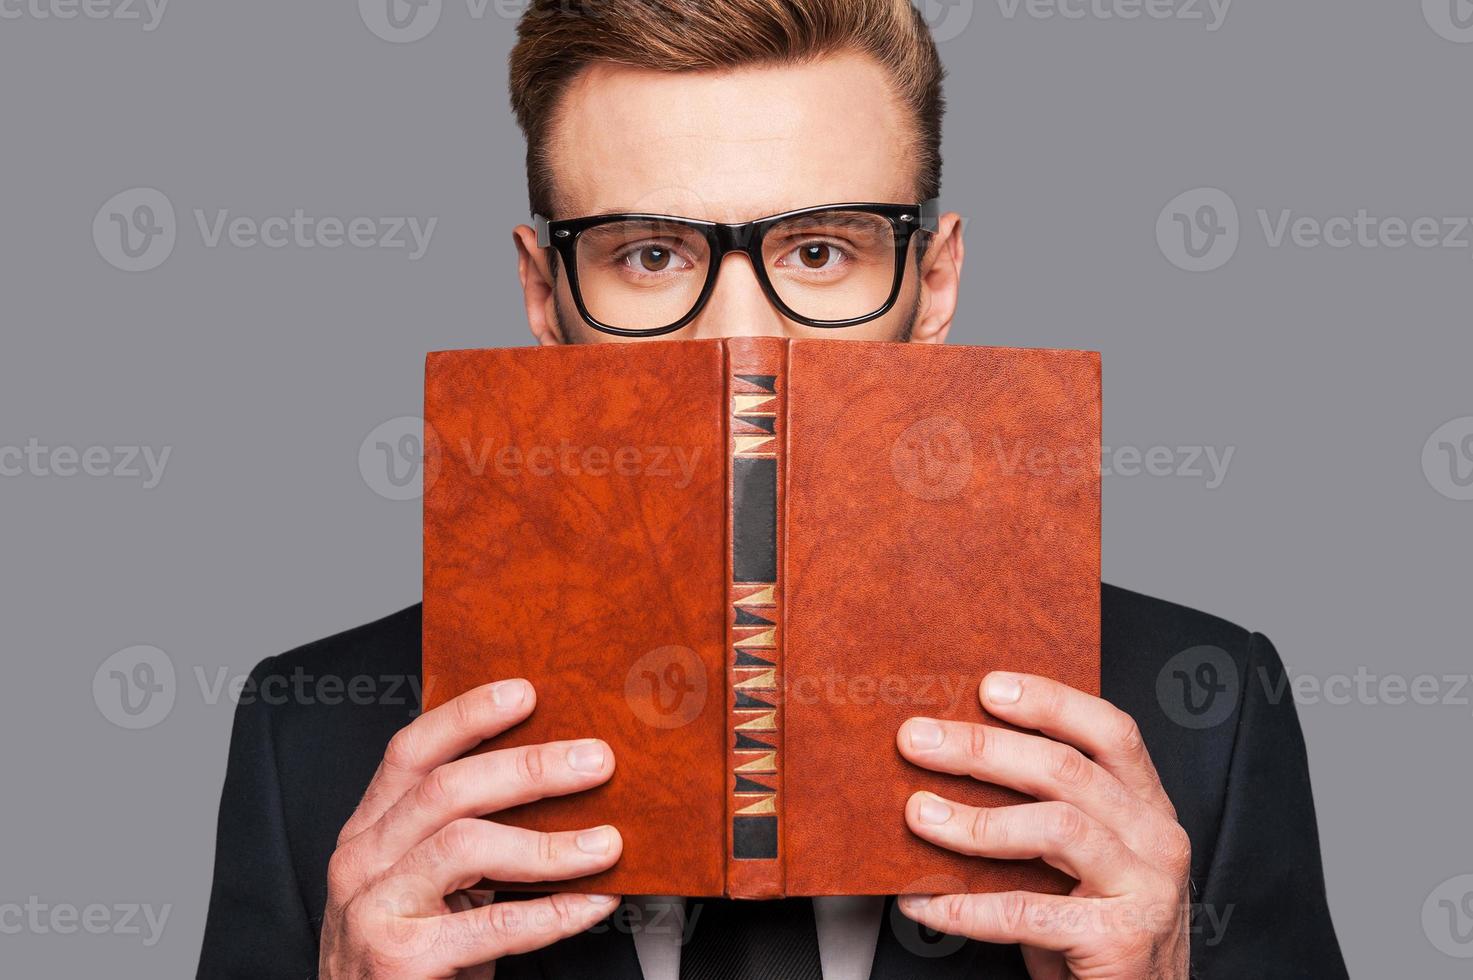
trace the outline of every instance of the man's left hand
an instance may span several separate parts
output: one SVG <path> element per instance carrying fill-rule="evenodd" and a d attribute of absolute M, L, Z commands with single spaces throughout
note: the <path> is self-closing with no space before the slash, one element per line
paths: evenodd
<path fill-rule="evenodd" d="M 981 685 L 982 704 L 991 715 L 1030 733 L 960 722 L 911 719 L 899 730 L 898 743 L 902 755 L 919 766 L 1015 789 L 1039 801 L 996 808 L 975 808 L 920 792 L 908 801 L 905 818 L 920 837 L 959 853 L 1001 859 L 1042 859 L 1080 882 L 1067 897 L 1017 892 L 990 894 L 901 897 L 900 908 L 908 916 L 935 930 L 991 943 L 1020 944 L 1032 980 L 1183 980 L 1188 976 L 1190 843 L 1132 718 L 1109 703 L 1052 680 L 1029 675 L 993 673 Z"/>

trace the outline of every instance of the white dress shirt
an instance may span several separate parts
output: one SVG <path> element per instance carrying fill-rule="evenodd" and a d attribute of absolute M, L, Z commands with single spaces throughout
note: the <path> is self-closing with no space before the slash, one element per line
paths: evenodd
<path fill-rule="evenodd" d="M 878 939 L 885 899 L 879 896 L 813 898 L 813 902 L 823 980 L 868 980 Z M 628 897 L 627 902 L 641 909 L 632 924 L 633 937 L 644 980 L 678 980 L 685 925 L 684 899 L 667 897 Z"/>

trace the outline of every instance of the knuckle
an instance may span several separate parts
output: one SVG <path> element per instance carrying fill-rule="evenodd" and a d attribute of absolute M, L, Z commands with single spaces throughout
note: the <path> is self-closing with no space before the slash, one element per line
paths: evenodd
<path fill-rule="evenodd" d="M 1067 847 L 1082 844 L 1089 836 L 1089 825 L 1086 817 L 1078 808 L 1070 804 L 1048 804 L 1045 820 L 1045 833 L 1049 839 Z"/>
<path fill-rule="evenodd" d="M 547 769 L 542 748 L 537 746 L 531 746 L 517 750 L 515 757 L 515 769 L 518 779 L 526 786 L 532 788 L 542 787 L 547 778 Z"/>
<path fill-rule="evenodd" d="M 1005 843 L 1006 833 L 1006 821 L 999 819 L 995 819 L 992 811 L 986 807 L 977 807 L 973 813 L 968 830 L 969 839 L 977 848 L 996 847 Z"/>
<path fill-rule="evenodd" d="M 957 894 L 943 897 L 939 902 L 942 921 L 944 925 L 941 931 L 955 934 L 963 932 L 968 923 L 970 911 L 970 904 L 966 895 Z"/>
<path fill-rule="evenodd" d="M 1051 751 L 1049 762 L 1049 773 L 1058 784 L 1068 788 L 1079 789 L 1089 784 L 1093 775 L 1092 764 L 1077 750 L 1061 746 Z"/>
<path fill-rule="evenodd" d="M 561 852 L 554 835 L 549 833 L 537 833 L 534 839 L 535 856 L 540 865 L 550 867 L 556 864 Z"/>
<path fill-rule="evenodd" d="M 493 948 L 500 949 L 510 945 L 512 940 L 526 929 L 526 916 L 521 902 L 495 904 L 487 908 L 483 917 L 485 937 Z"/>
<path fill-rule="evenodd" d="M 1136 758 L 1147 755 L 1147 751 L 1143 736 L 1135 719 L 1123 712 L 1118 712 L 1113 723 L 1113 740 L 1120 752 L 1131 758 Z"/>
<path fill-rule="evenodd" d="M 478 730 L 478 724 L 480 716 L 479 706 L 477 698 L 470 693 L 456 698 L 452 701 L 451 724 L 457 733 L 466 735 L 473 734 Z"/>
<path fill-rule="evenodd" d="M 575 899 L 567 895 L 558 895 L 552 897 L 549 903 L 552 911 L 554 929 L 559 932 L 571 931 L 580 925 Z"/>
<path fill-rule="evenodd" d="M 1189 834 L 1178 824 L 1173 824 L 1167 834 L 1164 847 L 1168 870 L 1175 875 L 1185 874 L 1190 870 L 1192 855 L 1192 844 Z"/>
<path fill-rule="evenodd" d="M 437 835 L 437 854 L 443 862 L 454 862 L 468 857 L 474 853 L 482 837 L 483 828 L 479 820 L 468 818 L 454 821 L 444 827 Z"/>
<path fill-rule="evenodd" d="M 356 879 L 355 862 L 345 848 L 339 847 L 330 857 L 327 869 L 327 881 L 329 894 L 341 900 L 349 897 Z"/>
<path fill-rule="evenodd" d="M 1021 933 L 1028 920 L 1030 906 L 1026 895 L 1020 892 L 1009 892 L 1000 896 L 996 905 L 996 913 L 1003 931 L 1011 935 L 1017 935 Z"/>
<path fill-rule="evenodd" d="M 356 813 L 343 827 L 336 838 L 335 849 L 342 849 L 359 834 L 357 825 L 358 821 Z"/>
<path fill-rule="evenodd" d="M 416 726 L 412 724 L 394 733 L 387 746 L 384 757 L 384 767 L 400 771 L 409 771 L 415 769 L 419 751 L 420 734 Z"/>
<path fill-rule="evenodd" d="M 968 726 L 967 745 L 967 754 L 969 759 L 979 765 L 986 760 L 989 746 L 991 740 L 986 730 L 985 726 L 973 724 Z"/>
<path fill-rule="evenodd" d="M 417 789 L 417 798 L 421 807 L 432 812 L 444 812 L 452 806 L 457 796 L 458 784 L 453 771 L 443 766 L 432 771 L 419 782 Z"/>

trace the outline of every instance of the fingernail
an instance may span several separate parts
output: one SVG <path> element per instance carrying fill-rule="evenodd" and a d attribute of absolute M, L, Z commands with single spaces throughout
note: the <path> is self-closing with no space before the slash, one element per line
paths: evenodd
<path fill-rule="evenodd" d="M 494 703 L 500 708 L 512 708 L 518 706 L 525 700 L 527 688 L 525 682 L 518 680 L 510 680 L 494 684 L 491 689 L 491 695 Z"/>
<path fill-rule="evenodd" d="M 578 834 L 575 839 L 576 845 L 580 851 L 590 854 L 600 855 L 608 853 L 611 842 L 611 835 L 608 828 L 599 828 Z"/>
<path fill-rule="evenodd" d="M 598 905 L 606 905 L 617 901 L 617 897 L 610 895 L 587 895 L 588 902 Z"/>
<path fill-rule="evenodd" d="M 985 692 L 987 700 L 996 704 L 1014 704 L 1020 699 L 1022 691 L 1020 682 L 1016 679 L 1008 676 L 992 675 L 985 680 Z"/>
<path fill-rule="evenodd" d="M 918 814 L 922 822 L 930 824 L 944 824 L 952 817 L 952 808 L 939 798 L 931 794 L 923 794 L 918 807 Z"/>
<path fill-rule="evenodd" d="M 903 911 L 909 913 L 914 913 L 923 910 L 930 901 L 930 896 L 907 895 L 899 898 L 898 903 Z"/>
<path fill-rule="evenodd" d="M 921 750 L 932 750 L 940 747 L 944 739 L 944 733 L 941 727 L 934 722 L 927 720 L 912 720 L 908 727 L 908 735 L 909 741 L 913 748 Z"/>
<path fill-rule="evenodd" d="M 601 771 L 605 764 L 606 756 L 606 750 L 601 742 L 587 742 L 578 744 L 570 749 L 567 757 L 570 768 L 576 771 L 590 773 Z"/>

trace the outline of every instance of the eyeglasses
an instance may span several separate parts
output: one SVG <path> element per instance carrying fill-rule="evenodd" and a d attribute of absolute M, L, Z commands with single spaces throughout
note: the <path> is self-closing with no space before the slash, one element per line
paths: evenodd
<path fill-rule="evenodd" d="M 533 215 L 539 247 L 555 249 L 564 262 L 573 298 L 584 321 L 602 332 L 625 337 L 654 337 L 678 331 L 695 319 L 712 296 L 723 259 L 734 251 L 748 255 L 766 297 L 784 316 L 806 326 L 838 329 L 873 321 L 892 310 L 900 294 L 910 242 L 917 232 L 936 232 L 940 205 L 933 200 L 917 204 L 839 204 L 808 208 L 740 224 L 724 224 L 663 215 L 618 213 L 558 221 Z"/>

